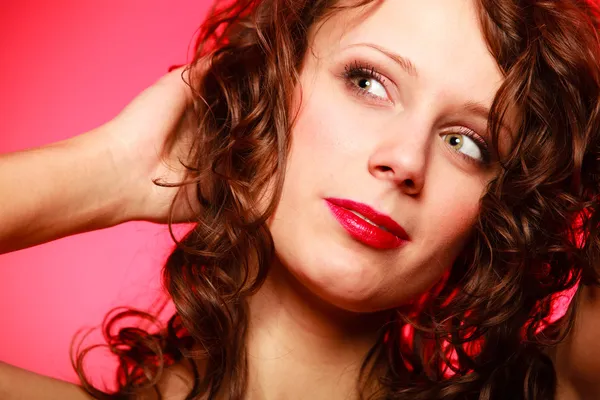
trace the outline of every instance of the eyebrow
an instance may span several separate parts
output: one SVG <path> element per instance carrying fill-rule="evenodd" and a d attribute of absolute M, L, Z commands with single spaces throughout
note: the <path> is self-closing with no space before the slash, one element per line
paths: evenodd
<path fill-rule="evenodd" d="M 467 102 L 463 107 L 464 110 L 475 115 L 485 119 L 488 122 L 490 114 L 490 109 L 486 106 L 480 103 L 476 102 Z M 510 140 L 515 141 L 514 132 L 510 125 L 504 121 L 500 121 L 499 125 L 501 129 L 506 131 Z"/>
<path fill-rule="evenodd" d="M 362 42 L 351 45 L 347 47 L 358 47 L 362 46 L 371 48 L 380 52 L 391 59 L 405 70 L 409 74 L 415 77 L 418 77 L 418 73 L 417 69 L 410 59 L 404 57 L 388 49 L 373 43 Z M 490 108 L 480 103 L 471 101 L 465 104 L 462 108 L 466 111 L 482 118 L 488 121 L 490 113 Z M 511 139 L 513 139 L 513 131 L 506 123 L 502 122 L 500 125 L 501 128 L 507 130 Z"/>
<path fill-rule="evenodd" d="M 348 46 L 350 47 L 363 46 L 371 48 L 378 51 L 382 53 L 391 59 L 396 63 L 402 67 L 407 73 L 415 77 L 418 77 L 418 73 L 416 68 L 414 64 L 408 59 L 381 46 L 371 43 L 359 43 Z"/>
<path fill-rule="evenodd" d="M 478 116 L 487 120 L 488 120 L 490 112 L 490 109 L 482 104 L 477 102 L 469 102 L 464 105 L 463 109 L 470 113 L 474 114 Z"/>

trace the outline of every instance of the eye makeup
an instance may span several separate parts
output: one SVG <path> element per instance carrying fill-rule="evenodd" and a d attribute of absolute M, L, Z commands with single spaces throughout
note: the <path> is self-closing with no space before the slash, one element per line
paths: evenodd
<path fill-rule="evenodd" d="M 353 94 L 381 103 L 389 104 L 393 102 L 389 94 L 389 80 L 382 74 L 378 70 L 372 63 L 356 60 L 345 65 L 344 70 L 342 74 L 342 78 L 345 82 L 346 86 L 350 89 Z M 385 97 L 372 93 L 370 90 L 377 86 L 378 84 L 385 92 Z"/>
<path fill-rule="evenodd" d="M 356 59 L 344 65 L 344 71 L 340 74 L 347 88 L 353 95 L 366 100 L 372 103 L 383 105 L 395 104 L 390 95 L 390 85 L 393 84 L 390 79 L 383 75 L 373 63 Z M 486 166 L 490 164 L 491 160 L 491 150 L 486 140 L 469 128 L 462 126 L 458 126 L 455 128 L 446 130 L 440 135 L 442 138 L 451 135 L 462 136 L 471 140 L 478 148 L 480 152 L 480 157 L 473 157 L 453 148 L 449 145 L 450 148 L 465 161 L 481 166 Z M 380 94 L 372 93 L 379 88 Z"/>

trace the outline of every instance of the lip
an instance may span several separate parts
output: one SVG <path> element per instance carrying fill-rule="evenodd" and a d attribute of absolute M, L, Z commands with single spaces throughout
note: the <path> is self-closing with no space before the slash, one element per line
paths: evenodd
<path fill-rule="evenodd" d="M 384 250 L 392 249 L 400 247 L 410 239 L 404 229 L 390 217 L 375 210 L 371 207 L 365 204 L 356 202 L 351 200 L 334 198 L 326 198 L 325 201 L 335 217 L 345 230 L 355 239 L 362 243 L 374 248 Z M 363 216 L 374 223 L 379 226 L 374 225 L 353 213 L 353 211 Z"/>

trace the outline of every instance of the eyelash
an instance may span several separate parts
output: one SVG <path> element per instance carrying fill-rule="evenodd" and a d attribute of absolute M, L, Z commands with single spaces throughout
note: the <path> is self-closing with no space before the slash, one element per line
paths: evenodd
<path fill-rule="evenodd" d="M 387 80 L 382 74 L 378 72 L 377 68 L 371 64 L 356 60 L 356 61 L 345 65 L 343 76 L 348 87 L 356 94 L 360 96 L 371 98 L 377 101 L 382 102 L 387 101 L 378 96 L 372 94 L 357 86 L 353 81 L 358 78 L 367 79 L 372 79 L 378 81 L 385 89 Z M 482 138 L 471 130 L 465 127 L 461 127 L 455 131 L 446 133 L 447 134 L 458 134 L 468 137 L 478 145 L 482 154 L 482 160 L 477 160 L 462 153 L 457 151 L 456 153 L 463 157 L 466 161 L 479 164 L 488 165 L 491 159 L 491 153 L 487 142 Z"/>
<path fill-rule="evenodd" d="M 482 160 L 478 160 L 468 156 L 465 154 L 457 151 L 456 153 L 463 158 L 468 161 L 481 165 L 489 165 L 491 161 L 491 154 L 489 146 L 485 140 L 471 130 L 465 127 L 460 127 L 454 131 L 447 132 L 445 135 L 458 134 L 469 138 L 475 142 L 478 146 L 481 152 Z"/>
<path fill-rule="evenodd" d="M 355 61 L 345 66 L 343 76 L 349 88 L 355 92 L 355 94 L 366 97 L 372 98 L 378 101 L 385 101 L 380 97 L 372 94 L 357 86 L 353 81 L 358 78 L 374 79 L 384 87 L 386 86 L 386 80 L 381 73 L 377 71 L 376 67 L 370 64 L 359 61 Z"/>

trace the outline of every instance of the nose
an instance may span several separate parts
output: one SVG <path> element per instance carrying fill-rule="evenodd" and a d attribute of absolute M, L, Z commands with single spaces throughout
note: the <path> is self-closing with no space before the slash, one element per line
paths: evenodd
<path fill-rule="evenodd" d="M 381 141 L 370 156 L 368 168 L 371 175 L 379 179 L 393 182 L 405 193 L 412 196 L 418 196 L 424 188 L 426 170 L 431 137 L 426 133 L 430 129 L 415 129 L 416 127 L 409 128 L 405 126 L 400 134 L 396 128 L 391 138 Z"/>

